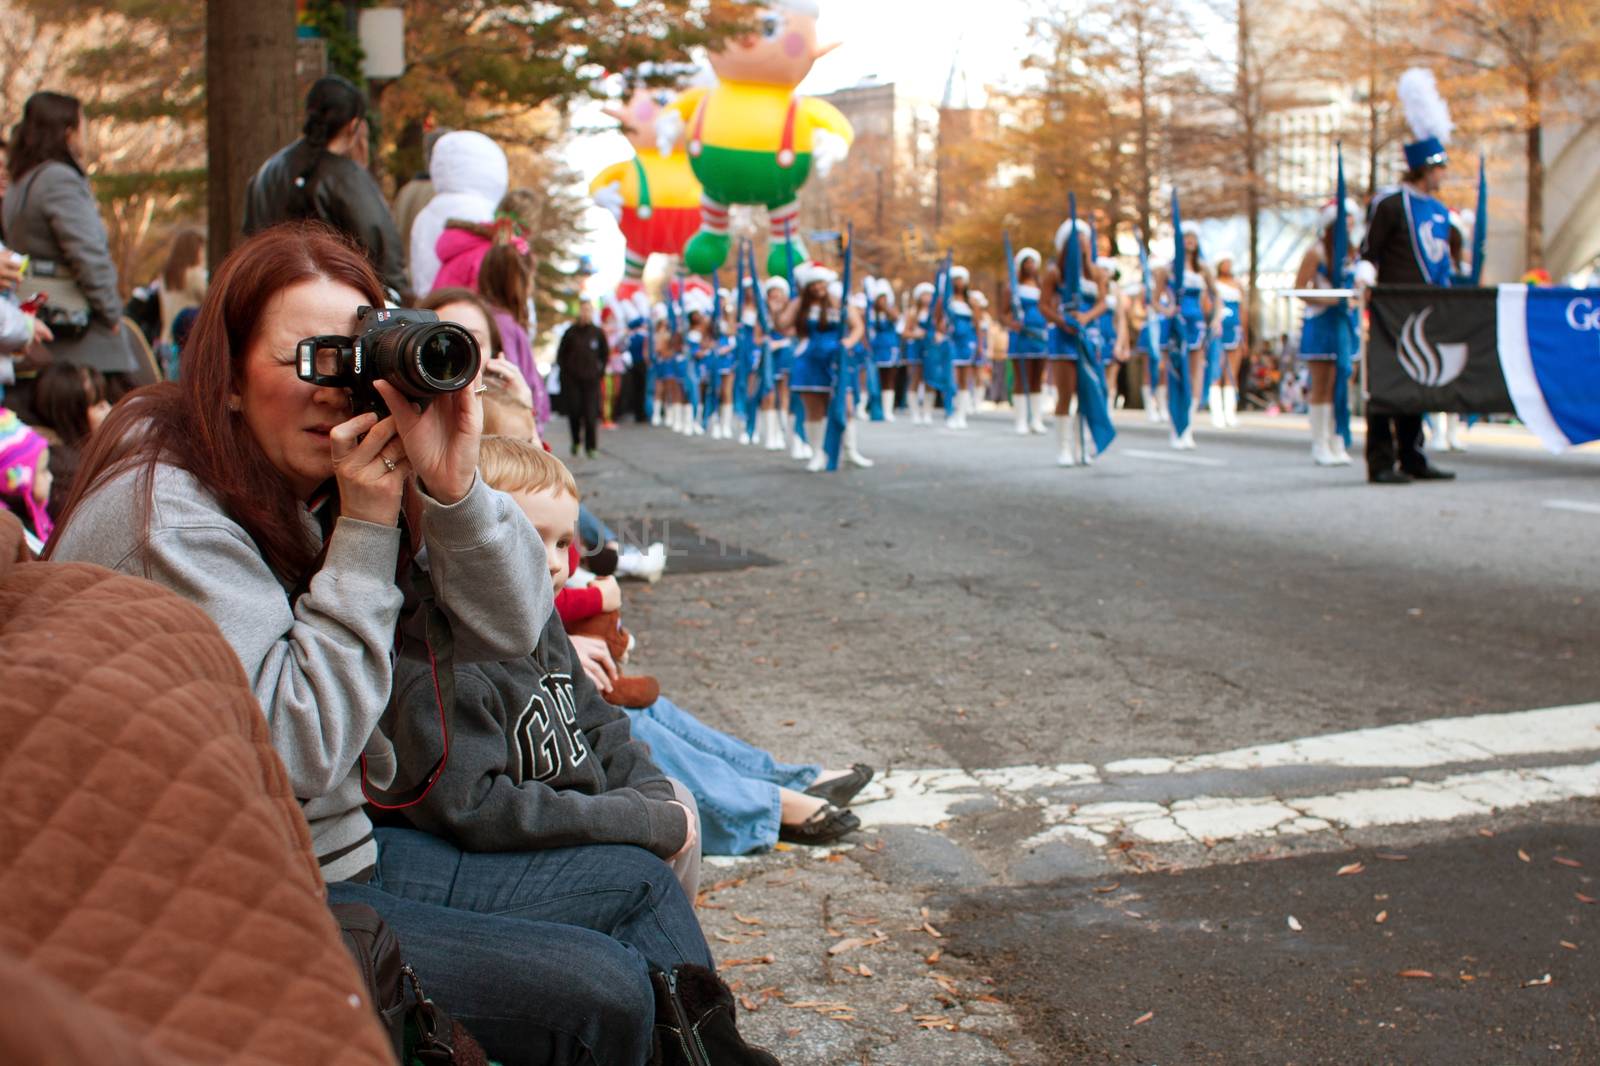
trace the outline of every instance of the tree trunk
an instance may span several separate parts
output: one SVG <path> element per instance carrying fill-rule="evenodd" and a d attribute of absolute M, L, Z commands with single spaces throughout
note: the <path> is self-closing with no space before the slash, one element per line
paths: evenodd
<path fill-rule="evenodd" d="M 1536 76 L 1528 80 L 1525 144 L 1527 179 L 1526 183 L 1525 270 L 1529 271 L 1544 267 L 1544 232 L 1543 199 L 1545 174 L 1542 153 L 1542 85 Z"/>
<path fill-rule="evenodd" d="M 301 109 L 295 82 L 296 34 L 294 5 L 280 0 L 206 0 L 205 65 L 207 104 L 208 236 L 209 261 L 213 270 L 242 236 L 245 185 L 263 161 L 294 138 Z"/>
<path fill-rule="evenodd" d="M 1247 0 L 1238 0 L 1238 78 L 1239 108 L 1243 126 L 1248 233 L 1248 270 L 1246 303 L 1246 335 L 1252 343 L 1259 334 L 1259 300 L 1257 289 L 1259 270 L 1259 236 L 1262 206 L 1261 201 L 1262 177 L 1257 125 L 1257 104 L 1252 92 L 1250 60 L 1250 24 Z"/>

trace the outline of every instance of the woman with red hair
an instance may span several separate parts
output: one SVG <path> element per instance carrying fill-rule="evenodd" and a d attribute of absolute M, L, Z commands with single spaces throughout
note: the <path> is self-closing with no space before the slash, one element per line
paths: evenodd
<path fill-rule="evenodd" d="M 710 961 L 697 923 L 668 866 L 640 848 L 590 848 L 471 856 L 416 830 L 372 827 L 362 806 L 366 780 L 389 788 L 397 776 L 394 749 L 377 725 L 390 701 L 398 628 L 447 620 L 455 662 L 491 662 L 530 654 L 554 603 L 541 540 L 511 500 L 477 477 L 483 409 L 476 382 L 419 410 L 385 381 L 376 386 L 392 415 L 353 414 L 349 389 L 300 379 L 296 351 L 302 337 L 353 334 L 361 305 L 382 306 L 382 285 L 362 252 L 324 226 L 276 226 L 246 241 L 221 264 L 186 347 L 183 380 L 133 392 L 89 443 L 48 554 L 145 576 L 198 603 L 216 622 L 244 665 L 308 823 L 331 901 L 369 903 L 390 923 L 430 992 L 500 1060 L 508 1064 L 579 1060 L 638 1062 L 647 1057 L 654 1006 L 648 966 Z"/>

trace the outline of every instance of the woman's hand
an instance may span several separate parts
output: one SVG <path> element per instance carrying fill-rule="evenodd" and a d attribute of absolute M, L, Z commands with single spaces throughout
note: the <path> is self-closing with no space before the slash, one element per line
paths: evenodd
<path fill-rule="evenodd" d="M 570 636 L 570 640 L 584 671 L 602 694 L 609 693 L 613 687 L 612 682 L 620 673 L 603 639 L 583 636 Z"/>
<path fill-rule="evenodd" d="M 669 858 L 668 862 L 676 861 L 688 854 L 699 843 L 699 827 L 694 813 L 684 804 L 676 800 L 671 800 L 672 804 L 679 807 L 684 813 L 686 825 L 686 837 L 685 842 L 678 852 Z"/>
<path fill-rule="evenodd" d="M 485 361 L 483 369 L 486 383 L 491 380 L 498 382 L 520 403 L 531 410 L 534 402 L 531 387 L 518 366 L 505 358 L 499 356 Z"/>
<path fill-rule="evenodd" d="M 407 459 L 429 495 L 447 506 L 459 502 L 471 488 L 476 476 L 483 422 L 482 400 L 477 392 L 482 373 L 471 384 L 460 390 L 435 397 L 426 410 L 421 410 L 385 380 L 374 383 L 390 410 Z"/>
<path fill-rule="evenodd" d="M 395 419 L 391 417 L 379 421 L 375 413 L 366 413 L 335 427 L 330 434 L 334 472 L 340 493 L 340 510 L 342 515 L 381 526 L 393 526 L 397 523 L 406 480 L 412 468 L 402 443 L 398 440 Z"/>

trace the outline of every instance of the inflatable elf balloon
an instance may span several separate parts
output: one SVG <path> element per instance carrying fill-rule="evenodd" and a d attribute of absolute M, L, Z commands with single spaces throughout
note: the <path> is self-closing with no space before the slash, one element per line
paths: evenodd
<path fill-rule="evenodd" d="M 605 110 L 607 115 L 618 120 L 635 153 L 633 159 L 606 167 L 590 184 L 591 198 L 614 215 L 626 242 L 625 275 L 616 292 L 624 300 L 641 290 L 644 267 L 651 254 L 678 256 L 700 222 L 701 190 L 683 150 L 661 152 L 656 144 L 655 123 L 665 108 L 669 106 L 677 93 L 667 89 L 640 87 L 633 92 L 624 107 Z"/>
<path fill-rule="evenodd" d="M 724 50 L 709 57 L 720 84 L 684 92 L 656 125 L 662 144 L 671 145 L 684 138 L 693 170 L 704 189 L 701 228 L 684 249 L 684 264 L 691 274 L 708 275 L 723 265 L 730 251 L 729 212 L 731 205 L 763 205 L 769 210 L 771 242 L 767 266 L 769 274 L 785 275 L 789 263 L 807 261 L 808 255 L 797 236 L 798 192 L 808 179 L 814 162 L 826 163 L 842 157 L 854 135 L 849 122 L 835 107 L 820 100 L 795 96 L 795 90 L 817 60 L 835 47 L 816 45 L 817 0 L 771 0 L 757 17 L 758 32 L 730 41 Z"/>

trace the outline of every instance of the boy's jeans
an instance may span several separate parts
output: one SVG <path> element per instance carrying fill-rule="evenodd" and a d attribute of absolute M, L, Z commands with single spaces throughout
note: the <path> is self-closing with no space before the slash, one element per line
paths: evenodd
<path fill-rule="evenodd" d="M 821 773 L 821 766 L 781 764 L 766 752 L 708 726 L 663 697 L 646 709 L 627 711 L 633 735 L 651 746 L 652 760 L 663 773 L 688 787 L 699 804 L 702 853 L 710 855 L 740 855 L 776 844 L 780 825 L 780 786 L 802 791 Z"/>
<path fill-rule="evenodd" d="M 641 1063 L 648 1059 L 654 1012 L 649 963 L 668 969 L 681 962 L 713 965 L 693 910 L 668 866 L 642 848 L 602 845 L 508 853 L 463 853 L 444 840 L 410 829 L 378 829 L 379 861 L 371 882 L 329 884 L 329 902 L 361 902 L 372 906 L 396 932 L 404 959 L 415 968 L 427 992 L 479 1039 L 491 1057 L 509 1066 L 554 1063 Z"/>

